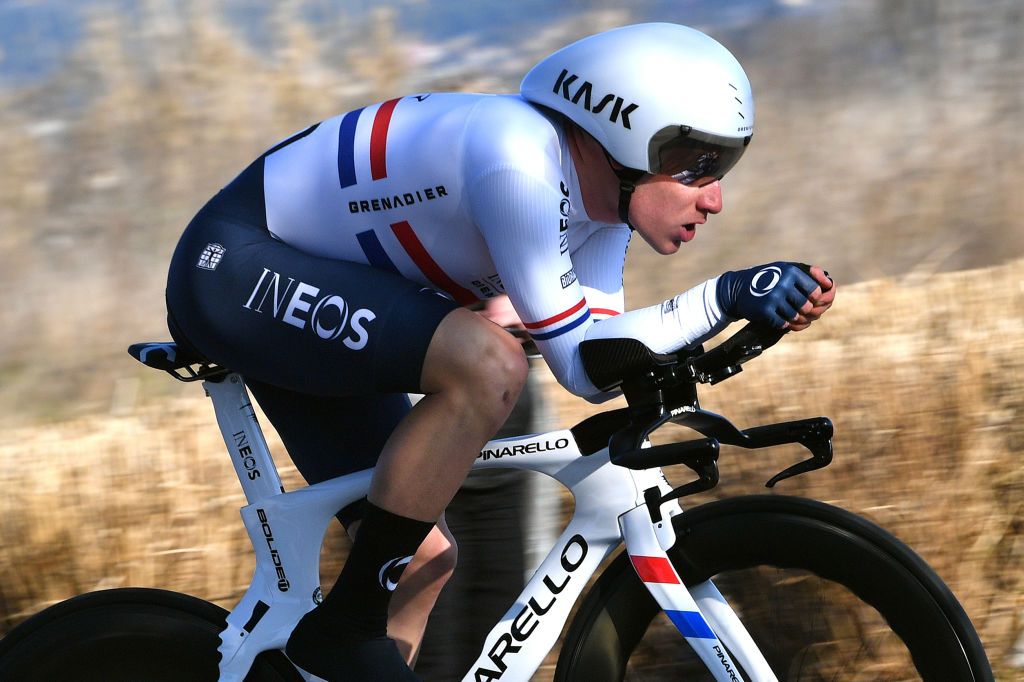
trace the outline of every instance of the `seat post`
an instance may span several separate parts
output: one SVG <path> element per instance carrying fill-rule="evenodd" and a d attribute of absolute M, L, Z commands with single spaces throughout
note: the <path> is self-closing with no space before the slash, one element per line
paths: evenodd
<path fill-rule="evenodd" d="M 205 380 L 203 384 L 207 394 L 212 400 L 218 424 L 238 478 L 249 504 L 285 492 L 241 375 L 230 373 L 220 381 Z"/>

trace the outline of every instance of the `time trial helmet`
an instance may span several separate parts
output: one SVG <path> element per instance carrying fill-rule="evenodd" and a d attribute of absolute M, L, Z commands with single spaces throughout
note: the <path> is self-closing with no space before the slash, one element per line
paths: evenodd
<path fill-rule="evenodd" d="M 749 80 L 735 57 L 720 43 L 696 29 L 669 23 L 645 23 L 618 28 L 578 40 L 545 58 L 527 73 L 521 84 L 521 95 L 527 100 L 559 112 L 594 137 L 611 158 L 632 172 L 618 173 L 621 182 L 632 184 L 644 173 L 671 175 L 685 184 L 719 179 L 740 159 L 753 134 L 754 104 Z M 624 211 L 628 213 L 628 193 Z"/>

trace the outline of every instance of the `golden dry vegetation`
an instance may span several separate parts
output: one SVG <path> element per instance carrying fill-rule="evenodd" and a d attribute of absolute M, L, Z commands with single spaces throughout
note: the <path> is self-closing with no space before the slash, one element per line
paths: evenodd
<path fill-rule="evenodd" d="M 413 2 L 310 22 L 308 11 L 331 3 L 297 0 L 274 3 L 254 39 L 230 0 L 141 0 L 128 12 L 101 1 L 75 5 L 82 32 L 55 72 L 30 83 L 0 82 L 0 291 L 0 414 L 4 528 L 1 630 L 53 601 L 100 586 L 145 585 L 181 589 L 229 606 L 250 577 L 251 559 L 236 509 L 242 503 L 209 409 L 194 387 L 182 387 L 131 362 L 122 351 L 132 341 L 163 338 L 162 279 L 178 233 L 201 203 L 261 151 L 309 123 L 385 97 L 426 90 L 511 91 L 535 59 L 579 36 L 640 18 L 688 22 L 689 2 L 656 17 L 583 0 L 569 19 L 552 19 L 511 46 L 489 43 L 466 33 L 433 43 L 403 27 L 399 13 L 430 4 Z M 823 263 L 843 286 L 836 309 L 810 333 L 786 341 L 738 377 L 709 391 L 704 406 L 729 415 L 741 426 L 814 414 L 832 415 L 837 424 L 836 461 L 829 469 L 782 484 L 779 492 L 811 495 L 869 515 L 911 543 L 949 582 L 978 626 L 1003 679 L 1024 679 L 1007 661 L 1024 628 L 1022 510 L 1024 263 L 1024 179 L 1022 6 L 1018 0 L 824 0 L 779 5 L 826 7 L 827 11 L 765 14 L 710 27 L 746 64 L 758 98 L 758 133 L 750 152 L 725 185 L 727 207 L 681 255 L 663 260 L 638 244 L 625 269 L 630 308 L 656 302 L 722 270 L 783 258 Z M 782 449 L 773 454 L 723 453 L 723 484 L 715 494 L 752 492 L 798 453 Z M 591 409 L 552 389 L 563 425 Z M 328 552 L 333 569 L 344 547 L 333 535 Z"/>
<path fill-rule="evenodd" d="M 1024 475 L 1019 454 L 1024 444 L 1024 295 L 1024 260 L 1003 266 L 921 279 L 883 280 L 846 287 L 830 319 L 777 345 L 737 377 L 706 391 L 703 406 L 727 415 L 742 427 L 821 414 L 831 416 L 836 423 L 835 461 L 829 468 L 779 484 L 778 493 L 813 496 L 868 516 L 911 544 L 948 582 L 974 621 L 1003 680 L 1020 674 L 1008 667 L 1013 645 L 1024 631 Z M 118 416 L 96 416 L 48 425 L 9 430 L 0 451 L 4 495 L 0 500 L 0 516 L 5 519 L 5 551 L 0 554 L 0 601 L 6 628 L 50 603 L 84 591 L 106 587 L 142 585 L 185 591 L 230 607 L 248 584 L 253 563 L 237 510 L 244 502 L 207 403 L 197 386 L 189 386 L 190 396 Z M 768 477 L 802 454 L 794 447 L 755 452 L 726 448 L 721 458 L 722 484 L 712 496 L 757 493 Z M 565 426 L 597 410 L 549 385 L 549 402 L 557 407 L 558 421 Z M 333 575 L 344 552 L 344 542 L 334 533 L 325 552 L 324 575 Z M 300 484 L 278 441 L 270 439 L 289 488 Z M 874 314 L 896 291 L 902 294 L 885 318 Z M 675 426 L 654 436 L 683 436 Z M 671 471 L 670 479 L 682 481 L 685 471 Z"/>
<path fill-rule="evenodd" d="M 429 22 L 430 4 L 395 0 L 395 7 L 331 12 L 314 23 L 308 12 L 329 5 L 325 0 L 288 0 L 243 22 L 237 2 L 144 0 L 125 11 L 97 0 L 72 7 L 82 31 L 53 73 L 28 83 L 0 82 L 0 152 L 5 174 L 0 186 L 0 330 L 0 423 L 18 423 L 26 416 L 52 418 L 107 409 L 134 380 L 121 355 L 127 343 L 165 336 L 162 310 L 164 275 L 177 236 L 197 209 L 261 151 L 310 123 L 389 96 L 432 90 L 514 91 L 521 76 L 537 58 L 579 36 L 641 18 L 689 22 L 692 9 L 687 2 L 657 16 L 580 0 L 575 15 L 554 17 L 507 45 L 466 33 L 430 42 L 400 22 L 411 11 Z M 843 283 L 903 273 L 981 267 L 1023 255 L 1024 141 L 1018 126 L 1024 111 L 1024 52 L 1020 36 L 1021 6 L 1017 0 L 820 0 L 800 3 L 816 11 L 731 16 L 709 26 L 746 64 L 758 98 L 758 130 L 750 152 L 724 185 L 726 210 L 701 230 L 696 242 L 676 258 L 660 258 L 641 245 L 632 249 L 626 272 L 630 307 L 655 303 L 725 269 L 781 259 L 823 263 Z M 157 382 L 147 381 L 140 393 L 171 393 Z"/>

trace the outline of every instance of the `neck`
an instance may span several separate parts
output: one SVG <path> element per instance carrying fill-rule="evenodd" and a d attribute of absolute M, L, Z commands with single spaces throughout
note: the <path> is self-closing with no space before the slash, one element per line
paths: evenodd
<path fill-rule="evenodd" d="M 601 147 L 592 136 L 567 120 L 565 124 L 569 151 L 578 176 L 583 203 L 587 214 L 592 220 L 611 223 L 618 222 L 618 191 L 619 181 L 613 172 Z"/>

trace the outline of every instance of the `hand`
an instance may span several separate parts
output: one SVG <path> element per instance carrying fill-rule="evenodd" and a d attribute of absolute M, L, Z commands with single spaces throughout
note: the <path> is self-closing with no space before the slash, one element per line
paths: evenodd
<path fill-rule="evenodd" d="M 800 331 L 809 327 L 812 322 L 820 318 L 823 313 L 830 308 L 834 300 L 836 292 L 836 287 L 834 282 L 827 272 L 817 266 L 812 266 L 809 273 L 819 286 L 809 295 L 806 303 L 797 311 L 797 315 L 786 322 L 786 327 L 795 331 Z"/>
<path fill-rule="evenodd" d="M 766 323 L 778 329 L 803 330 L 830 307 L 835 295 L 833 282 L 822 269 L 797 263 L 775 262 L 739 271 L 729 271 L 720 276 L 716 293 L 722 310 L 731 317 Z"/>

